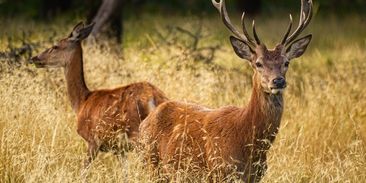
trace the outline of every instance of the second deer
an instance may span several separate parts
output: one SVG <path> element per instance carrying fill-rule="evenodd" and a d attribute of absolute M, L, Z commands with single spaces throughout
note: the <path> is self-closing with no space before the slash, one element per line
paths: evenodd
<path fill-rule="evenodd" d="M 252 79 L 253 85 L 252 94 L 249 102 L 246 107 L 229 106 L 216 109 L 208 109 L 198 105 L 172 101 L 165 102 L 156 108 L 140 125 L 140 141 L 148 148 L 149 158 L 155 165 L 162 164 L 165 170 L 170 172 L 187 166 L 205 168 L 210 172 L 219 173 L 225 177 L 235 172 L 239 172 L 238 177 L 246 182 L 259 182 L 267 169 L 266 155 L 278 132 L 284 107 L 283 92 L 286 87 L 286 73 L 292 59 L 299 57 L 304 53 L 313 36 L 309 35 L 295 40 L 309 23 L 312 17 L 312 0 L 302 0 L 299 26 L 290 36 L 292 25 L 292 18 L 282 41 L 273 49 L 268 49 L 257 35 L 254 22 L 253 27 L 254 39 L 249 36 L 245 26 L 243 12 L 242 21 L 243 33 L 237 30 L 229 19 L 224 0 L 218 2 L 212 0 L 213 5 L 219 10 L 223 22 L 233 34 L 230 38 L 234 51 L 240 58 L 247 60 L 254 72 Z M 190 164 L 184 164 L 182 160 L 187 160 Z"/>
<path fill-rule="evenodd" d="M 39 68 L 48 67 L 63 67 L 66 79 L 68 95 L 73 109 L 77 116 L 77 133 L 87 142 L 88 148 L 87 152 L 88 157 L 85 163 L 86 168 L 97 155 L 99 151 L 122 150 L 126 144 L 124 136 L 131 140 L 136 139 L 138 132 L 140 123 L 150 112 L 155 106 L 160 104 L 167 100 L 163 92 L 153 85 L 147 82 L 142 82 L 130 84 L 122 87 L 110 90 L 100 90 L 90 91 L 86 85 L 84 78 L 83 63 L 83 52 L 81 43 L 91 32 L 94 24 L 85 26 L 82 22 L 77 24 L 69 36 L 61 40 L 55 45 L 30 60 Z"/>

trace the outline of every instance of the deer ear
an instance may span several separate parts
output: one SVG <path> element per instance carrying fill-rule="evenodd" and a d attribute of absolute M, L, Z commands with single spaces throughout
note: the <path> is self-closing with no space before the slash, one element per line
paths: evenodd
<path fill-rule="evenodd" d="M 92 23 L 86 26 L 81 22 L 75 26 L 72 32 L 69 37 L 69 40 L 72 41 L 80 41 L 88 37 L 92 30 L 95 23 Z"/>
<path fill-rule="evenodd" d="M 82 22 L 80 22 L 76 25 L 75 25 L 72 31 L 69 36 L 69 38 L 73 38 L 77 37 L 78 32 L 84 27 L 84 23 Z"/>
<path fill-rule="evenodd" d="M 246 43 L 239 39 L 233 36 L 230 36 L 230 40 L 234 50 L 237 55 L 241 58 L 245 59 L 249 61 L 251 61 L 252 57 L 254 53 L 254 52 Z"/>
<path fill-rule="evenodd" d="M 306 50 L 312 38 L 312 36 L 311 34 L 299 39 L 298 39 L 291 44 L 287 49 L 286 51 L 286 55 L 289 61 L 290 60 L 296 58 L 297 58 L 303 55 L 303 54 Z"/>

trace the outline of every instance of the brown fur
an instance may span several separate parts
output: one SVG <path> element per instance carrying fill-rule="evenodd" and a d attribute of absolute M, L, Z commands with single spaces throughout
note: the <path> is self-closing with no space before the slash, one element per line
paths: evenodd
<path fill-rule="evenodd" d="M 127 144 L 127 139 L 134 141 L 139 131 L 140 122 L 153 110 L 152 107 L 156 106 L 167 100 L 163 92 L 153 85 L 147 82 L 143 82 L 133 83 L 126 86 L 110 90 L 100 90 L 90 91 L 85 84 L 83 68 L 83 62 L 81 40 L 86 38 L 90 33 L 92 25 L 86 27 L 82 24 L 78 24 L 68 38 L 63 39 L 54 46 L 37 56 L 32 58 L 32 62 L 38 67 L 63 67 L 67 83 L 67 87 L 68 93 L 73 109 L 77 115 L 77 132 L 88 144 L 88 158 L 85 163 L 86 167 L 96 156 L 98 151 L 123 150 Z"/>
<path fill-rule="evenodd" d="M 244 22 L 244 13 L 242 17 L 243 35 L 231 23 L 226 9 L 225 0 L 212 0 L 213 4 L 218 10 L 225 25 L 235 36 L 229 37 L 234 51 L 240 58 L 248 60 L 254 70 L 252 95 L 248 105 L 243 108 L 229 106 L 214 110 L 208 109 L 197 105 L 171 101 L 163 103 L 140 124 L 140 139 L 142 143 L 146 147 L 152 163 L 156 165 L 160 163 L 164 166 L 165 171 L 171 171 L 181 168 L 205 168 L 216 175 L 225 177 L 233 172 L 239 172 L 238 176 L 245 182 L 259 182 L 267 169 L 266 154 L 274 140 L 279 128 L 283 110 L 283 100 L 282 93 L 286 86 L 286 74 L 291 59 L 302 56 L 311 40 L 312 35 L 308 35 L 299 39 L 295 40 L 308 24 L 312 16 L 312 1 L 301 0 L 301 17 L 298 28 L 290 35 L 292 24 L 292 18 L 287 32 L 281 42 L 272 50 L 268 50 L 258 36 L 253 22 L 253 31 L 254 39 L 248 37 Z"/>
<path fill-rule="evenodd" d="M 257 180 L 262 176 L 266 168 L 266 152 L 275 138 L 279 127 L 283 109 L 283 105 L 282 94 L 278 95 L 273 95 L 263 92 L 260 87 L 257 76 L 253 76 L 254 86 L 252 96 L 248 106 L 244 108 L 229 106 L 213 110 L 193 104 L 170 101 L 162 104 L 141 123 L 140 130 L 140 134 L 144 144 L 154 144 L 150 148 L 153 161 L 156 165 L 161 162 L 164 165 L 171 164 L 175 169 L 179 168 L 180 160 L 188 158 L 198 166 L 207 168 L 211 171 L 215 169 L 226 175 L 231 174 L 231 169 L 225 168 L 229 165 L 234 165 L 239 172 L 244 172 L 242 179 L 250 181 Z M 184 150 L 179 150 L 183 147 Z"/>
<path fill-rule="evenodd" d="M 244 108 L 229 106 L 213 110 L 197 105 L 171 101 L 163 103 L 140 124 L 140 140 L 147 149 L 150 159 L 155 166 L 161 163 L 168 172 L 181 168 L 187 168 L 186 165 L 194 169 L 206 168 L 214 176 L 225 177 L 233 173 L 240 172 L 236 175 L 246 182 L 259 182 L 267 169 L 266 154 L 274 140 L 279 128 L 283 110 L 283 100 L 282 93 L 286 86 L 286 75 L 290 58 L 300 57 L 304 52 L 312 36 L 308 36 L 293 43 L 290 52 L 285 52 L 283 45 L 278 45 L 274 50 L 269 50 L 263 45 L 257 45 L 253 52 L 245 43 L 233 37 L 231 39 L 234 50 L 239 57 L 247 59 L 254 70 L 252 95 L 248 105 Z M 281 82 L 277 82 L 280 77 Z"/>
<path fill-rule="evenodd" d="M 151 111 L 149 104 L 150 100 L 154 100 L 156 105 L 158 105 L 167 100 L 167 99 L 161 91 L 153 85 L 147 82 L 141 82 L 110 90 L 99 90 L 90 92 L 85 101 L 82 101 L 77 114 L 77 132 L 88 144 L 88 151 L 89 157 L 85 164 L 87 165 L 97 156 L 97 151 L 126 150 L 126 141 L 128 140 L 134 142 L 139 132 L 139 126 L 141 121 L 144 120 Z"/>

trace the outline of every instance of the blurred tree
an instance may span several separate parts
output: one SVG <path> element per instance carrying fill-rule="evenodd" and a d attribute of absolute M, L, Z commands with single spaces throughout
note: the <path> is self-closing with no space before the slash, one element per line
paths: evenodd
<path fill-rule="evenodd" d="M 256 14 L 260 12 L 261 8 L 262 5 L 261 0 L 236 0 L 236 5 L 237 9 L 241 12 L 246 12 L 246 14 L 252 15 Z"/>
<path fill-rule="evenodd" d="M 38 16 L 42 19 L 48 18 L 51 16 L 64 11 L 71 10 L 68 12 L 78 13 L 88 11 L 92 5 L 95 9 L 92 18 L 96 15 L 100 5 L 105 2 L 103 0 L 0 0 L 0 15 L 17 16 L 22 15 L 34 17 Z M 210 0 L 187 0 L 183 1 L 179 0 L 161 0 L 157 1 L 135 0 L 118 0 L 133 4 L 133 11 L 127 10 L 128 13 L 135 13 L 135 11 L 141 11 L 150 10 L 150 12 L 173 13 L 190 13 L 214 12 L 212 8 Z M 244 10 L 250 14 L 257 13 L 261 10 L 265 10 L 292 9 L 299 6 L 299 0 L 227 0 L 228 5 L 235 5 L 240 11 Z M 339 14 L 340 12 L 345 13 L 366 13 L 366 0 L 316 0 L 315 4 L 318 4 L 322 12 L 326 13 L 333 12 Z M 141 9 L 136 7 L 136 5 L 140 6 L 144 1 L 146 1 L 145 7 Z"/>
<path fill-rule="evenodd" d="M 115 37 L 117 42 L 119 43 L 121 42 L 123 27 L 122 18 L 123 12 L 122 14 L 123 8 L 124 0 L 103 0 L 98 10 L 96 12 L 94 8 L 93 7 L 90 11 L 89 15 L 87 19 L 91 22 L 95 22 L 95 25 L 91 33 L 91 36 L 95 38 L 96 37 L 100 35 L 103 31 L 104 28 L 108 29 L 106 31 L 109 35 L 110 36 Z M 90 18 L 93 17 L 92 19 Z"/>
<path fill-rule="evenodd" d="M 72 2 L 71 0 L 52 0 L 54 1 L 46 0 L 42 0 L 41 2 L 41 6 L 39 15 L 43 18 L 50 20 L 53 17 L 59 13 L 69 9 L 71 8 Z"/>
<path fill-rule="evenodd" d="M 67 12 L 70 15 L 80 17 L 80 14 L 84 14 L 88 22 L 96 21 L 95 29 L 92 33 L 92 36 L 97 37 L 102 34 L 106 33 L 109 37 L 113 37 L 117 42 L 121 42 L 123 31 L 123 15 L 131 16 L 135 16 L 141 13 L 169 15 L 174 14 L 184 14 L 190 16 L 196 14 L 204 15 L 208 12 L 215 12 L 210 0 L 161 0 L 157 1 L 135 0 L 0 0 L 0 16 L 6 16 L 10 17 L 19 16 L 23 16 L 32 18 L 37 17 L 44 20 L 49 20 L 58 14 Z M 250 15 L 262 12 L 268 14 L 273 14 L 281 10 L 292 11 L 299 7 L 299 0 L 227 0 L 228 6 L 237 8 L 239 12 L 245 12 Z M 320 13 L 325 14 L 331 13 L 341 16 L 352 13 L 366 14 L 366 0 L 315 0 Z"/>
<path fill-rule="evenodd" d="M 95 22 L 95 25 L 90 36 L 95 38 L 99 36 L 104 33 L 109 37 L 115 38 L 118 43 L 122 43 L 123 31 L 123 9 L 127 2 L 132 3 L 136 10 L 141 8 L 139 8 L 146 0 L 132 0 L 128 1 L 124 0 L 104 0 L 100 1 L 96 0 L 88 0 L 91 1 L 91 5 L 89 8 L 89 12 L 87 16 L 87 23 Z"/>

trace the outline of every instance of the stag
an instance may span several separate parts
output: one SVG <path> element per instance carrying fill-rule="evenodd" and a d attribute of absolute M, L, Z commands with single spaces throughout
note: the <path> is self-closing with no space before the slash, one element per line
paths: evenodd
<path fill-rule="evenodd" d="M 242 16 L 242 23 L 243 33 L 237 30 L 230 20 L 225 5 L 225 0 L 218 2 L 212 0 L 213 5 L 219 10 L 222 21 L 233 34 L 230 38 L 231 44 L 237 56 L 248 61 L 254 72 L 252 79 L 253 87 L 249 103 L 244 107 L 227 106 L 217 109 L 209 109 L 199 105 L 182 102 L 168 101 L 157 107 L 140 125 L 140 137 L 141 142 L 148 152 L 148 161 L 155 165 L 162 165 L 164 171 L 172 172 L 187 166 L 198 167 L 212 173 L 209 177 L 216 177 L 211 175 L 217 175 L 226 176 L 235 174 L 242 180 L 246 182 L 259 182 L 267 170 L 267 152 L 274 141 L 280 125 L 284 105 L 283 94 L 286 84 L 286 74 L 291 60 L 302 56 L 311 40 L 312 34 L 296 39 L 307 26 L 312 18 L 312 0 L 301 0 L 301 10 L 299 24 L 295 31 L 291 34 L 292 24 L 292 18 L 290 14 L 290 22 L 282 41 L 273 49 L 268 49 L 260 39 L 256 32 L 254 20 L 252 26 L 254 38 L 249 35 L 244 22 L 245 12 Z M 189 160 L 190 166 L 181 162 Z"/>
<path fill-rule="evenodd" d="M 126 140 L 134 141 L 137 137 L 140 123 L 150 113 L 154 106 L 158 105 L 167 100 L 163 92 L 153 85 L 147 82 L 140 82 L 131 84 L 111 90 L 107 89 L 90 91 L 87 86 L 84 79 L 82 41 L 89 35 L 93 28 L 94 23 L 86 26 L 81 22 L 75 26 L 71 34 L 40 54 L 32 58 L 30 62 L 39 68 L 63 67 L 67 85 L 68 94 L 73 110 L 77 116 L 77 133 L 87 142 L 88 148 L 87 153 L 88 157 L 85 161 L 86 168 L 97 155 L 99 151 L 105 152 L 110 151 L 118 152 L 126 149 Z"/>

